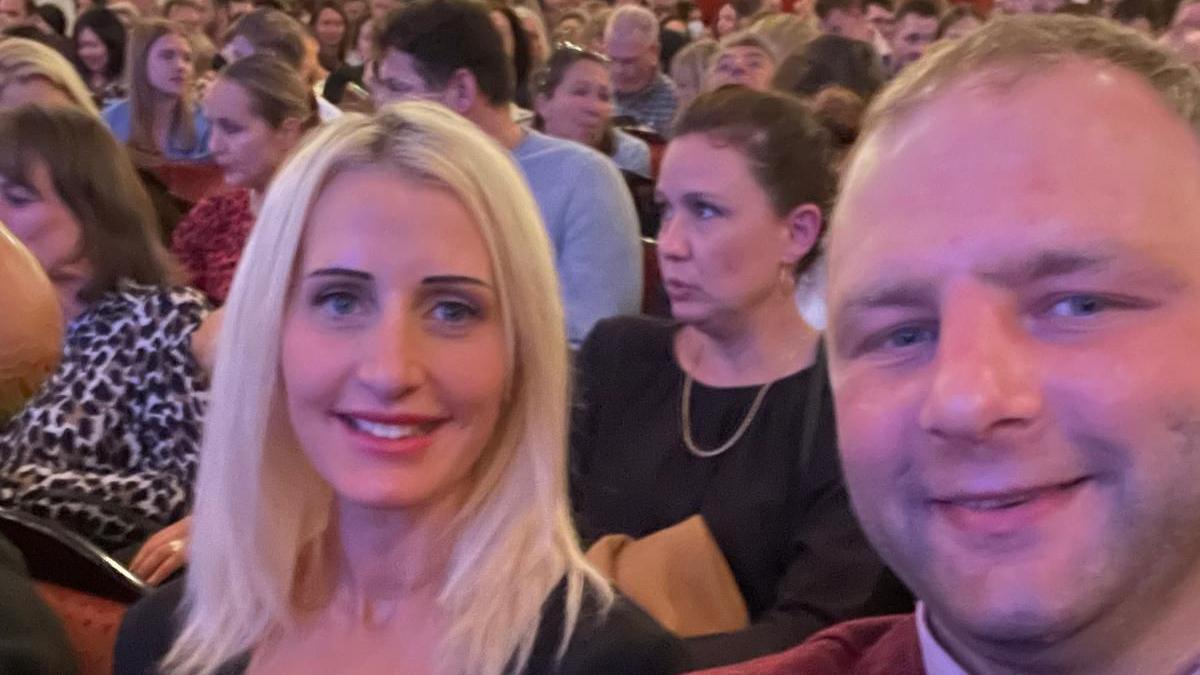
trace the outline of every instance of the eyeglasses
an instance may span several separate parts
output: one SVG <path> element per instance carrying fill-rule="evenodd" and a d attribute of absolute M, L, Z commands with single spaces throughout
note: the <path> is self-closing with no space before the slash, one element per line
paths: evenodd
<path fill-rule="evenodd" d="M 567 41 L 556 42 L 554 46 L 556 52 L 561 50 L 570 53 L 585 55 L 591 58 L 599 60 L 605 63 L 610 63 L 611 59 L 607 56 L 601 53 L 588 49 L 573 42 Z"/>

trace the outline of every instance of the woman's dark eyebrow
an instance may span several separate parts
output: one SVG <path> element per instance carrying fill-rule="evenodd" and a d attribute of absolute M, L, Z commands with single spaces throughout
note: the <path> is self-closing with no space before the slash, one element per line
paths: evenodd
<path fill-rule="evenodd" d="M 305 276 L 309 277 L 338 276 L 346 276 L 364 280 L 369 280 L 373 277 L 368 273 L 358 270 L 346 268 L 333 267 L 321 268 L 310 272 Z"/>
<path fill-rule="evenodd" d="M 488 288 L 492 287 L 483 280 L 474 277 L 459 275 L 437 275 L 423 278 L 421 283 L 426 285 L 445 284 L 461 284 L 474 285 Z"/>

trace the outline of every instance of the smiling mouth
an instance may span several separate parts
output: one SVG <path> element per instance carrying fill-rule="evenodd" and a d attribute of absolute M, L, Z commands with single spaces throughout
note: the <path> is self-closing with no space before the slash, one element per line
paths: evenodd
<path fill-rule="evenodd" d="M 397 440 L 418 437 L 427 436 L 440 425 L 442 421 L 434 421 L 412 424 L 387 423 L 367 420 L 347 415 L 336 415 L 342 422 L 354 431 L 385 440 Z"/>
<path fill-rule="evenodd" d="M 1055 496 L 1080 486 L 1089 479 L 1085 477 L 1065 482 L 1041 486 L 1033 488 L 988 494 L 954 496 L 946 498 L 936 498 L 931 501 L 936 505 L 957 507 L 976 512 L 986 512 L 1010 510 L 1030 503 L 1041 498 Z"/>

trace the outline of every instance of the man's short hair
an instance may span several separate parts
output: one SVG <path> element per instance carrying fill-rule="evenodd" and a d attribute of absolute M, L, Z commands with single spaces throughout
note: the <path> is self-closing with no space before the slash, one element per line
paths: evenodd
<path fill-rule="evenodd" d="M 815 11 L 819 19 L 826 20 L 833 11 L 838 11 L 849 12 L 862 9 L 863 7 L 861 0 L 817 0 L 815 7 Z"/>
<path fill-rule="evenodd" d="M 377 48 L 381 57 L 390 49 L 409 55 L 413 59 L 416 72 L 430 89 L 443 89 L 458 69 L 466 69 L 474 76 L 479 90 L 491 105 L 498 106 L 511 102 L 514 94 L 513 66 L 485 6 L 469 0 L 420 0 L 393 10 L 386 18 L 383 27 L 377 30 Z"/>
<path fill-rule="evenodd" d="M 778 63 L 779 58 L 772 44 L 764 37 L 750 30 L 744 30 L 731 33 L 719 41 L 719 49 L 714 58 L 719 58 L 724 51 L 738 47 L 746 47 L 758 49 L 774 62 Z"/>
<path fill-rule="evenodd" d="M 630 36 L 645 44 L 659 44 L 659 25 L 657 17 L 650 10 L 640 6 L 632 5 L 624 5 L 615 9 L 609 17 L 605 29 L 604 35 L 606 43 L 615 34 Z"/>
<path fill-rule="evenodd" d="M 306 57 L 305 36 L 305 28 L 296 20 L 284 12 L 268 8 L 260 8 L 252 11 L 240 18 L 227 32 L 225 41 L 228 42 L 240 36 L 245 38 L 254 48 L 256 53 L 261 52 L 270 53 L 297 70 L 302 69 Z"/>
<path fill-rule="evenodd" d="M 1138 75 L 1162 97 L 1163 101 L 1200 135 L 1200 73 L 1172 52 L 1133 30 L 1108 21 L 1064 15 L 1024 15 L 995 18 L 976 31 L 958 40 L 935 44 L 923 58 L 904 69 L 877 98 L 868 112 L 861 139 L 906 117 L 909 113 L 938 98 L 951 86 L 968 77 L 978 77 L 1000 89 L 1013 86 L 1025 77 L 1037 74 L 1062 63 L 1082 59 L 1119 67 Z"/>
<path fill-rule="evenodd" d="M 894 19 L 897 24 L 907 15 L 914 15 L 925 18 L 939 19 L 941 15 L 941 9 L 939 5 L 931 0 L 909 0 L 902 4 L 895 13 Z"/>

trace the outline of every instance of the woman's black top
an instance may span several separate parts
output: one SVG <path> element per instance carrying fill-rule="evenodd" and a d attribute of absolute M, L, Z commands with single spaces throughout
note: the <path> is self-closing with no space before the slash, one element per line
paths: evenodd
<path fill-rule="evenodd" d="M 825 626 L 856 616 L 905 609 L 907 598 L 866 540 L 852 514 L 839 463 L 832 401 L 822 353 L 815 366 L 775 381 L 743 438 L 721 455 L 705 459 L 690 454 L 682 441 L 681 402 L 684 375 L 672 353 L 677 324 L 643 317 L 621 317 L 600 322 L 583 345 L 577 361 L 578 393 L 571 434 L 571 490 L 577 525 L 586 545 L 605 534 L 620 533 L 641 537 L 702 513 L 729 565 L 747 604 L 752 624 L 747 630 L 685 640 L 693 668 L 738 662 L 791 647 Z M 690 408 L 693 440 L 703 449 L 715 449 L 731 438 L 751 407 L 759 386 L 719 388 L 693 383 Z"/>
<path fill-rule="evenodd" d="M 679 641 L 668 633 L 637 607 L 619 597 L 606 614 L 598 613 L 592 597 L 586 597 L 567 649 L 561 661 L 556 658 L 564 618 L 565 580 L 548 597 L 543 607 L 543 615 L 529 662 L 519 675 L 597 675 L 606 674 L 651 675 L 671 675 L 684 669 L 686 659 Z M 159 663 L 169 650 L 179 631 L 179 610 L 185 582 L 181 579 L 166 585 L 131 608 L 120 627 L 115 650 L 114 675 L 158 675 Z M 249 666 L 250 654 L 228 663 L 218 671 L 219 675 L 243 675 Z M 396 673 L 404 672 L 403 664 L 398 662 Z"/>

